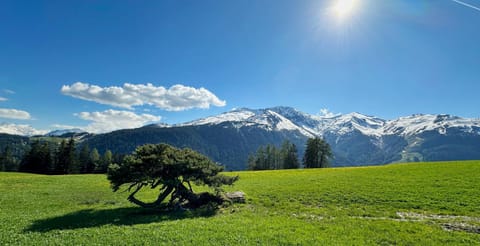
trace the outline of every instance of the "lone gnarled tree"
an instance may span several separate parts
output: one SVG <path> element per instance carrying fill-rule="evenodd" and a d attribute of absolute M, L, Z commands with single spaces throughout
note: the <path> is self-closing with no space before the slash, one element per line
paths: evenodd
<path fill-rule="evenodd" d="M 128 185 L 127 190 L 131 192 L 128 198 L 129 201 L 140 206 L 149 208 L 172 207 L 179 206 L 193 208 L 201 206 L 211 202 L 221 203 L 222 199 L 220 195 L 222 185 L 232 185 L 238 178 L 238 176 L 232 177 L 219 174 L 224 168 L 218 165 L 205 156 L 188 148 L 184 149 L 178 149 L 166 144 L 147 144 L 137 148 L 132 155 L 126 156 L 120 165 L 116 164 L 111 165 L 108 170 L 108 178 L 111 184 L 113 191 L 119 190 L 121 186 Z M 139 200 L 134 196 L 143 188 L 149 188 L 154 189 L 159 187 L 160 193 L 155 201 L 149 203 Z M 216 194 L 207 193 L 195 194 L 192 188 L 192 183 L 199 185 L 206 185 L 214 189 Z M 162 202 L 170 196 L 170 200 L 167 204 Z"/>

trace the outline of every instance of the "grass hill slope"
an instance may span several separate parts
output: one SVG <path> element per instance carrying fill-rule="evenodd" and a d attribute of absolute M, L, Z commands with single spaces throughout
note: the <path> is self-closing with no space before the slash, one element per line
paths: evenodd
<path fill-rule="evenodd" d="M 49 176 L 13 173 L 0 173 L 0 245 L 56 245 L 60 244 L 83 245 L 124 245 L 137 244 L 146 245 L 171 244 L 190 245 L 354 245 L 390 244 L 411 245 L 465 245 L 480 244 L 480 161 L 455 162 L 408 164 L 400 164 L 372 167 L 246 172 L 238 172 L 240 179 L 230 190 L 243 190 L 247 195 L 247 203 L 222 209 L 213 214 L 205 211 L 193 212 L 157 213 L 135 207 L 126 201 L 127 193 L 112 193 L 104 175 Z M 154 192 L 142 195 L 154 197 Z"/>

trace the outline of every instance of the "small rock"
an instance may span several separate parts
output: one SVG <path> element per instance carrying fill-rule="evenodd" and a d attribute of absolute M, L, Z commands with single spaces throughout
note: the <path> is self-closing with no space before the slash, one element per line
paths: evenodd
<path fill-rule="evenodd" d="M 226 198 L 230 200 L 235 203 L 245 203 L 245 193 L 240 191 L 236 191 L 234 192 L 229 192 L 225 194 Z"/>

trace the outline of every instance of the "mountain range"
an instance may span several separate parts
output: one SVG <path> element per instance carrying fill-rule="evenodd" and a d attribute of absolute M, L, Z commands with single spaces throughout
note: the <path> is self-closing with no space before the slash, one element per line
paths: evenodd
<path fill-rule="evenodd" d="M 103 134 L 89 134 L 82 138 L 82 143 L 96 148 L 101 152 L 108 149 L 118 153 L 131 153 L 140 144 L 165 142 L 178 147 L 190 147 L 225 165 L 230 170 L 245 170 L 248 155 L 255 152 L 259 146 L 270 144 L 279 145 L 286 139 L 296 144 L 299 151 L 299 156 L 303 155 L 306 139 L 317 136 L 324 138 L 331 145 L 334 155 L 332 166 L 380 165 L 395 162 L 452 160 L 480 159 L 480 120 L 448 115 L 418 114 L 391 120 L 355 113 L 324 116 L 311 115 L 289 107 L 274 107 L 263 109 L 237 109 L 218 115 L 176 125 L 154 124 L 135 129 L 126 129 Z M 68 133 L 68 131 L 58 131 L 49 135 L 56 136 Z M 75 134 L 80 131 L 75 128 Z"/>

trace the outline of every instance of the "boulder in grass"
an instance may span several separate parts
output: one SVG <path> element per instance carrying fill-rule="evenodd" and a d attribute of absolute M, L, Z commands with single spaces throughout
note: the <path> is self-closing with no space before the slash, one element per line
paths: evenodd
<path fill-rule="evenodd" d="M 234 203 L 245 203 L 245 193 L 241 191 L 236 191 L 234 192 L 229 192 L 225 194 L 225 196 L 226 198 Z"/>

